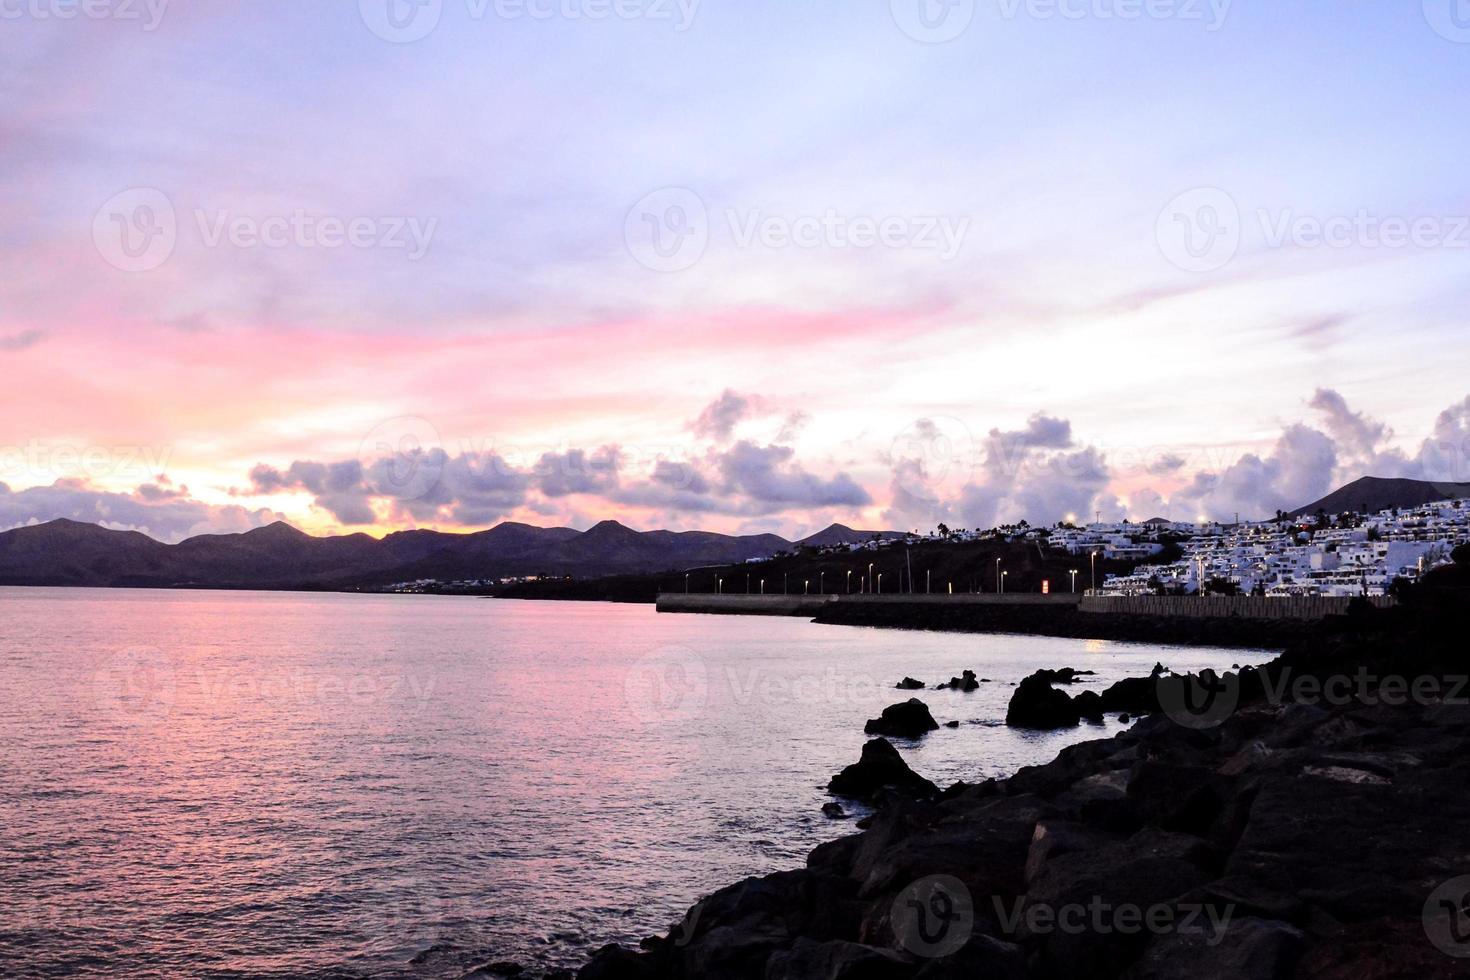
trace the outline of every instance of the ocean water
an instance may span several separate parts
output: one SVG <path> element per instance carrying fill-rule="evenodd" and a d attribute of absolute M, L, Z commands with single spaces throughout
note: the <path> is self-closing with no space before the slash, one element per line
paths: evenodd
<path fill-rule="evenodd" d="M 1012 684 L 1042 666 L 1096 670 L 1095 686 L 1148 671 L 1157 660 L 1177 670 L 1260 661 L 1264 654 L 1029 637 L 928 634 L 815 625 L 795 619 L 657 615 L 650 607 L 426 597 L 0 589 L 0 976 L 210 977 L 455 976 L 486 960 L 515 960 L 533 968 L 574 965 L 600 945 L 666 931 L 700 895 L 745 876 L 800 866 L 809 848 L 853 829 L 820 815 L 826 779 L 859 756 L 864 721 L 908 694 L 892 688 L 906 674 L 934 684 L 970 667 L 993 681 L 975 693 L 921 692 L 939 721 L 962 724 L 898 746 L 914 769 L 941 784 L 1001 775 L 1050 758 L 1066 743 L 1120 731 L 1117 721 L 1054 734 L 1020 734 L 1001 725 Z"/>

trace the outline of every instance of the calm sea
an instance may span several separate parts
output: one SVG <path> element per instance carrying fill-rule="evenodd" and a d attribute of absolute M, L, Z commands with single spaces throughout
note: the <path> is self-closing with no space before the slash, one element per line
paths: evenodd
<path fill-rule="evenodd" d="M 1177 670 L 1261 659 L 1260 654 L 1028 637 L 926 634 L 821 626 L 794 619 L 660 616 L 647 606 L 528 604 L 464 598 L 0 589 L 0 975 L 144 977 L 453 976 L 493 958 L 543 967 L 575 964 L 593 947 L 665 931 L 699 895 L 745 876 L 801 865 L 811 846 L 853 829 L 820 816 L 825 780 L 860 753 L 863 721 L 904 695 L 892 688 L 907 673 L 932 684 L 970 667 L 994 681 L 975 693 L 923 692 L 937 719 L 963 723 L 900 747 L 913 768 L 938 782 L 982 779 L 1050 758 L 1065 743 L 1118 731 L 1117 723 L 1048 735 L 1017 734 L 1000 724 L 1013 683 L 1041 666 L 1097 670 L 1097 684 L 1145 672 L 1158 660 Z"/>

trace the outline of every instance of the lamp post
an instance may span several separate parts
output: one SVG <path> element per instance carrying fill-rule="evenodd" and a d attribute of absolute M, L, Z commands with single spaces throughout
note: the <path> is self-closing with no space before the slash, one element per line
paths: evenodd
<path fill-rule="evenodd" d="M 876 581 L 877 590 L 877 594 L 881 594 L 881 588 L 883 573 L 878 573 Z"/>
<path fill-rule="evenodd" d="M 686 595 L 689 594 L 690 588 L 690 574 L 686 572 L 685 581 L 685 591 Z"/>
<path fill-rule="evenodd" d="M 1001 574 L 1000 594 L 1005 594 L 1005 580 L 1008 576 L 1009 572 L 1004 570 Z"/>
<path fill-rule="evenodd" d="M 1091 591 L 1095 594 L 1097 589 L 1096 576 L 1096 562 L 1097 552 L 1095 549 L 1090 552 L 1091 568 Z"/>
<path fill-rule="evenodd" d="M 1072 593 L 1076 594 L 1076 578 L 1079 570 L 1073 569 L 1069 573 L 1071 576 L 1071 589 Z"/>
<path fill-rule="evenodd" d="M 846 582 L 845 591 L 847 594 L 851 594 L 851 577 L 852 571 L 850 568 L 846 573 Z"/>
<path fill-rule="evenodd" d="M 718 577 L 717 578 L 717 594 L 723 594 L 723 579 Z"/>
<path fill-rule="evenodd" d="M 765 579 L 760 579 L 760 595 L 764 596 L 765 592 Z"/>
<path fill-rule="evenodd" d="M 810 583 L 809 579 L 804 581 L 804 595 L 809 595 L 809 589 Z"/>
<path fill-rule="evenodd" d="M 1002 590 L 1001 575 L 1001 568 L 1002 560 L 998 557 L 995 561 L 996 569 L 997 593 L 998 593 Z"/>
<path fill-rule="evenodd" d="M 874 563 L 870 563 L 868 567 L 868 573 L 867 577 L 868 589 L 871 591 L 873 581 L 874 581 L 873 575 L 874 571 Z"/>
<path fill-rule="evenodd" d="M 825 572 L 819 572 L 819 595 L 825 595 L 825 588 L 824 584 Z"/>
<path fill-rule="evenodd" d="M 749 595 L 751 591 L 751 575 L 747 572 L 746 579 L 746 594 Z"/>

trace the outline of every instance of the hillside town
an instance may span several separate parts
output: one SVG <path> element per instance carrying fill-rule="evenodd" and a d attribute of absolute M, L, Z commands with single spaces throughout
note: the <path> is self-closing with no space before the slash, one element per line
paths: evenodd
<path fill-rule="evenodd" d="M 1128 521 L 1036 528 L 1024 523 L 981 531 L 940 528 L 931 534 L 875 538 L 822 549 L 827 552 L 872 550 L 936 540 L 969 541 L 992 539 L 1035 542 L 1039 547 L 1084 558 L 1093 555 L 1113 561 L 1139 562 L 1128 575 L 1108 574 L 1095 591 L 1099 595 L 1235 594 L 1344 597 L 1389 595 L 1399 580 L 1412 583 L 1439 565 L 1450 563 L 1453 549 L 1470 541 L 1470 497 L 1405 508 L 1392 508 L 1372 513 L 1311 514 L 1232 524 L 1178 522 L 1157 518 L 1137 523 Z"/>

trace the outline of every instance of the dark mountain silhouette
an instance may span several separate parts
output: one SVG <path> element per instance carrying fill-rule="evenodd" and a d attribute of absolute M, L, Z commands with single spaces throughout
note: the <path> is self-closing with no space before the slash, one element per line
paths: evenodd
<path fill-rule="evenodd" d="M 584 531 L 509 523 L 479 533 L 455 534 L 421 530 L 395 533 L 379 539 L 363 534 L 317 538 L 281 522 L 240 534 L 203 535 L 169 546 L 138 532 L 122 532 L 65 519 L 0 533 L 0 585 L 88 586 L 103 587 L 339 588 L 366 587 L 420 579 L 456 580 L 539 574 L 585 577 L 656 572 L 764 558 L 792 547 L 792 543 L 776 535 L 731 536 L 707 532 L 637 531 L 611 520 Z M 867 540 L 873 533 L 844 530 L 856 540 Z"/>
<path fill-rule="evenodd" d="M 822 531 L 802 539 L 796 543 L 801 546 L 816 547 L 825 547 L 843 544 L 861 543 L 871 540 L 876 534 L 888 538 L 902 537 L 902 532 L 892 531 L 858 531 L 841 524 L 835 523 Z"/>
<path fill-rule="evenodd" d="M 1316 514 L 1320 510 L 1333 514 L 1348 512 L 1374 512 L 1390 508 L 1410 508 L 1447 499 L 1470 497 L 1470 483 L 1444 483 L 1395 478 L 1363 477 L 1329 494 L 1325 497 L 1290 513 L 1290 517 Z"/>

